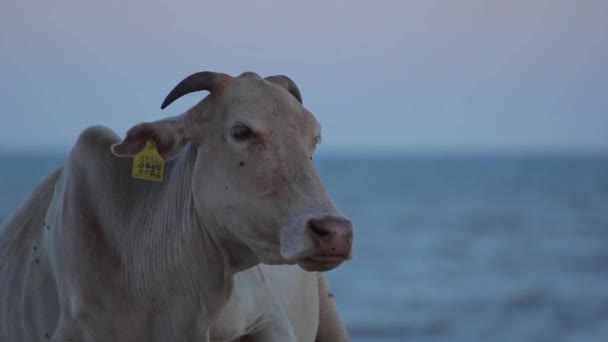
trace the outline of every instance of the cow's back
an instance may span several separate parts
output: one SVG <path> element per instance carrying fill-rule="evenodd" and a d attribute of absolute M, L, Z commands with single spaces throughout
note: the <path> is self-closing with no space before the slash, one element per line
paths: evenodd
<path fill-rule="evenodd" d="M 55 185 L 63 169 L 59 169 L 44 180 L 33 192 L 24 204 L 0 226 L 0 288 L 0 341 L 33 341 L 46 339 L 53 331 L 59 312 L 55 280 L 51 273 L 50 261 L 48 257 L 45 235 L 49 228 L 45 218 L 55 190 Z"/>

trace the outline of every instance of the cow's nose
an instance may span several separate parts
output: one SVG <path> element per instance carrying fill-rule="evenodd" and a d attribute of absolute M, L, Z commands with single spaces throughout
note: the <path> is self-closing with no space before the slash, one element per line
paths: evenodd
<path fill-rule="evenodd" d="M 345 218 L 337 216 L 325 216 L 327 217 L 309 219 L 307 223 L 307 227 L 311 235 L 319 244 L 324 254 L 344 255 L 346 258 L 350 253 L 353 235 L 351 222 Z"/>

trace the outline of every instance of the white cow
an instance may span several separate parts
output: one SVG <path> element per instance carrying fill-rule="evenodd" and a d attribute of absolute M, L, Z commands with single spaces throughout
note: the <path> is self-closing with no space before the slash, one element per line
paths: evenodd
<path fill-rule="evenodd" d="M 80 136 L 63 167 L 42 182 L 23 206 L 0 227 L 0 341 L 209 341 L 210 327 L 217 323 L 217 332 L 223 334 L 221 314 L 242 305 L 247 292 L 271 291 L 274 285 L 245 288 L 253 282 L 234 281 L 234 274 L 259 264 L 296 264 L 308 271 L 328 271 L 351 257 L 352 225 L 335 208 L 313 166 L 312 156 L 320 135 L 319 125 L 312 114 L 302 106 L 300 94 L 294 83 L 283 75 L 263 79 L 253 73 L 245 73 L 235 78 L 221 73 L 201 72 L 187 77 L 172 90 L 163 104 L 163 108 L 182 95 L 206 89 L 211 94 L 181 116 L 133 126 L 122 141 L 111 130 L 99 126 L 86 129 Z M 147 146 L 155 146 L 166 163 L 163 182 L 131 178 L 133 164 L 133 157 Z M 281 302 L 281 296 L 274 294 L 273 307 L 265 311 L 281 313 L 276 320 L 292 339 L 298 329 L 297 316 L 292 331 L 286 322 L 291 310 Z M 234 292 L 236 299 L 226 306 Z"/>

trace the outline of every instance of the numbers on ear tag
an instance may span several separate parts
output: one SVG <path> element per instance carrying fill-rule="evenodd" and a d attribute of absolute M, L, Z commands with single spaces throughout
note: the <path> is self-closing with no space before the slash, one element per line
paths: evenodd
<path fill-rule="evenodd" d="M 143 150 L 134 156 L 133 162 L 132 173 L 132 178 L 162 182 L 164 177 L 164 166 L 165 162 L 157 149 L 155 141 L 151 140 L 148 140 Z"/>

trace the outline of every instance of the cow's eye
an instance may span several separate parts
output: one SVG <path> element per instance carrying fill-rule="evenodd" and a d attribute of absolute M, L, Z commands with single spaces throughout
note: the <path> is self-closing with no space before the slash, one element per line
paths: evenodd
<path fill-rule="evenodd" d="M 242 124 L 237 124 L 231 128 L 231 134 L 234 140 L 240 142 L 247 140 L 255 136 L 255 133 L 248 127 Z"/>

